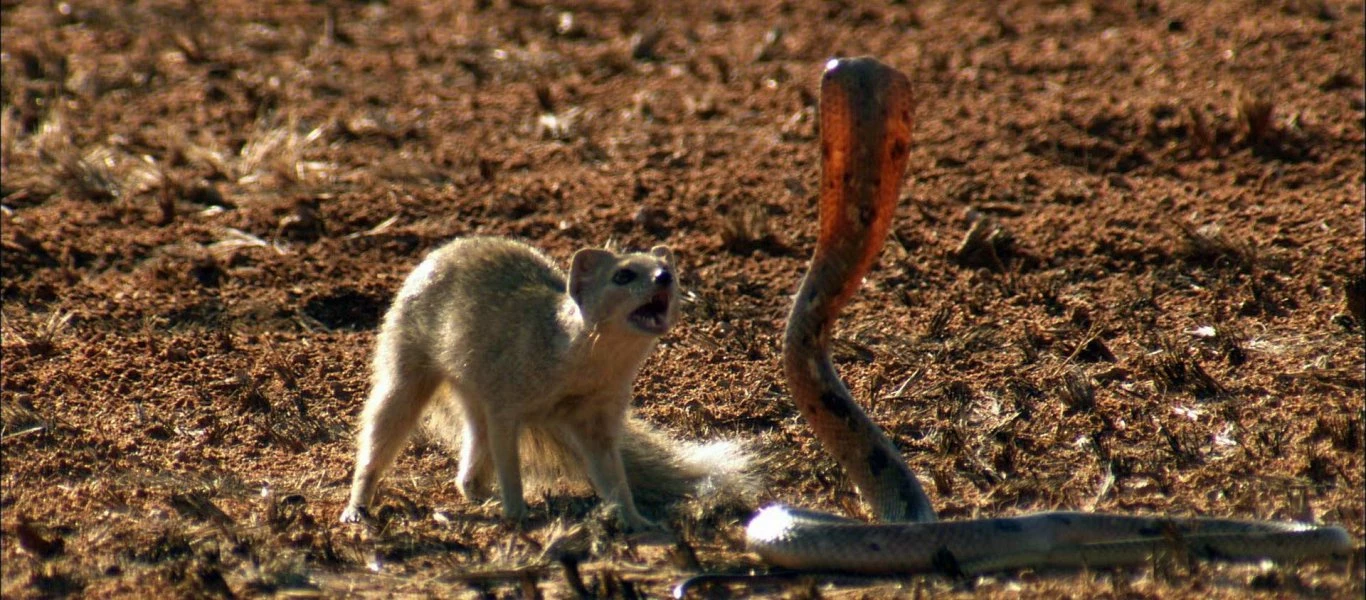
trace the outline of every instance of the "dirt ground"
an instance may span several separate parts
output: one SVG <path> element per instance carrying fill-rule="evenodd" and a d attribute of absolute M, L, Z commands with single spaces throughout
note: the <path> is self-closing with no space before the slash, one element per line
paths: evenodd
<path fill-rule="evenodd" d="M 814 242 L 818 163 L 815 93 L 828 57 L 872 54 L 910 74 L 920 98 L 909 170 L 891 240 L 836 333 L 837 363 L 851 388 L 900 447 L 945 519 L 1063 509 L 1309 520 L 1345 526 L 1356 542 L 1352 558 L 1295 565 L 1206 565 L 1170 559 L 1118 572 L 1022 573 L 963 581 L 932 575 L 877 582 L 805 578 L 728 588 L 737 595 L 1064 597 L 1362 597 L 1366 472 L 1363 399 L 1364 123 L 1362 2 L 816 2 L 590 2 L 556 5 L 534 0 L 443 2 L 4 2 L 3 6 L 3 435 L 3 596 L 7 597 L 382 596 L 668 596 L 671 585 L 695 573 L 764 570 L 741 542 L 747 508 L 676 507 L 667 515 L 677 542 L 651 545 L 618 534 L 586 495 L 553 490 L 532 497 L 532 520 L 523 532 L 498 523 L 498 506 L 462 502 L 451 481 L 456 462 L 442 446 L 420 439 L 403 454 L 381 497 L 381 528 L 339 524 L 375 328 L 393 292 L 426 251 L 454 236 L 477 233 L 524 237 L 563 263 L 580 246 L 669 244 L 679 256 L 688 293 L 684 319 L 649 360 L 635 388 L 638 412 L 682 439 L 740 438 L 764 458 L 762 502 L 777 501 L 862 516 L 854 491 L 790 405 L 777 361 L 786 309 Z"/>

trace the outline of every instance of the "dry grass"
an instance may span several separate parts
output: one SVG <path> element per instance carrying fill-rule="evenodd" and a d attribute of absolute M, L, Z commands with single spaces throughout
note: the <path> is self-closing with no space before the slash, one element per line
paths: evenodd
<path fill-rule="evenodd" d="M 1069 370 L 1062 376 L 1062 383 L 1059 387 L 1059 395 L 1063 402 L 1070 410 L 1080 412 L 1089 412 L 1095 408 L 1096 400 L 1096 392 L 1091 378 L 1082 371 L 1074 370 Z"/>
<path fill-rule="evenodd" d="M 1226 394 L 1226 388 L 1209 375 L 1197 359 L 1185 348 L 1181 346 L 1173 339 L 1164 337 L 1158 340 L 1157 348 L 1149 353 L 1144 360 L 1145 365 L 1161 391 L 1168 393 L 1189 391 L 1199 399 L 1216 399 Z"/>
<path fill-rule="evenodd" d="M 238 152 L 230 168 L 238 183 L 248 185 L 259 182 L 272 174 L 290 185 L 311 182 L 327 177 L 332 168 L 327 162 L 306 160 L 309 154 L 323 137 L 323 127 L 318 127 L 303 131 L 296 118 L 289 118 L 280 124 L 261 123 Z"/>
<path fill-rule="evenodd" d="M 928 340 L 941 341 L 948 339 L 949 335 L 949 328 L 954 316 L 954 311 L 952 307 L 945 305 L 936 310 L 931 316 L 927 322 L 926 329 L 923 337 Z M 1032 343 L 1028 346 L 1032 348 L 1035 347 Z"/>
<path fill-rule="evenodd" d="M 1216 153 L 1218 149 L 1217 134 L 1204 110 L 1191 105 L 1186 105 L 1186 116 L 1187 136 L 1191 141 L 1196 156 L 1210 156 Z"/>
<path fill-rule="evenodd" d="M 747 255 L 757 251 L 774 252 L 783 252 L 786 246 L 776 231 L 765 207 L 760 204 L 745 204 L 731 208 L 721 219 L 719 230 L 722 245 L 727 251 L 741 255 Z"/>
<path fill-rule="evenodd" d="M 574 139 L 577 135 L 576 128 L 580 125 L 579 118 L 583 111 L 581 107 L 573 107 L 558 111 L 550 88 L 543 85 L 536 88 L 536 98 L 540 110 L 535 127 L 535 138 L 565 142 Z"/>
<path fill-rule="evenodd" d="M 21 401 L 7 402 L 0 406 L 0 442 L 7 442 L 19 437 L 43 433 L 52 429 L 53 425 L 52 421 L 39 414 L 30 403 Z"/>
<path fill-rule="evenodd" d="M 190 163 L 208 169 L 212 176 L 252 188 L 273 186 L 316 185 L 330 181 L 336 174 L 336 165 L 316 158 L 322 150 L 326 127 L 321 126 L 305 129 L 296 117 L 290 116 L 282 119 L 266 119 L 258 121 L 238 151 L 228 150 L 221 141 L 209 138 L 191 142 L 183 133 L 171 131 L 167 137 L 172 140 L 179 140 L 182 145 L 178 150 Z"/>
<path fill-rule="evenodd" d="M 20 138 L 23 134 L 23 127 L 15 107 L 6 105 L 0 108 L 0 162 L 6 169 L 15 158 L 15 152 Z"/>
<path fill-rule="evenodd" d="M 81 144 L 68 124 L 68 119 L 60 112 L 52 112 L 32 135 L 25 135 L 12 110 L 5 110 L 5 163 L 9 184 L 30 194 L 45 195 L 61 194 L 75 200 L 103 203 L 120 201 L 128 203 L 166 187 L 166 177 L 160 166 L 150 156 L 135 156 L 116 146 L 105 143 Z"/>
<path fill-rule="evenodd" d="M 1268 94 L 1241 87 L 1234 96 L 1234 112 L 1240 129 L 1247 143 L 1251 145 L 1274 143 L 1278 134 L 1274 119 L 1276 103 Z"/>
<path fill-rule="evenodd" d="M 1177 222 L 1182 235 L 1179 255 L 1190 261 L 1217 266 L 1229 266 L 1241 271 L 1250 271 L 1258 264 L 1258 254 L 1256 248 L 1252 243 L 1237 239 L 1218 224 L 1209 224 L 1197 227 L 1186 223 Z"/>
<path fill-rule="evenodd" d="M 43 356 L 51 354 L 58 349 L 64 338 L 69 335 L 69 325 L 74 315 L 71 311 L 54 310 L 45 316 L 40 314 L 28 313 L 20 317 L 12 317 L 7 314 L 0 318 L 0 327 L 3 331 L 3 347 L 6 353 L 21 352 L 25 354 Z"/>

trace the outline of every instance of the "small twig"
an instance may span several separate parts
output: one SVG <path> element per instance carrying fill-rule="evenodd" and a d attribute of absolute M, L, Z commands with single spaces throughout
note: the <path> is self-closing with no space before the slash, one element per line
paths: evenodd
<path fill-rule="evenodd" d="M 44 431 L 47 427 L 39 425 L 8 434 L 0 437 L 0 441 L 6 441 L 37 432 Z"/>

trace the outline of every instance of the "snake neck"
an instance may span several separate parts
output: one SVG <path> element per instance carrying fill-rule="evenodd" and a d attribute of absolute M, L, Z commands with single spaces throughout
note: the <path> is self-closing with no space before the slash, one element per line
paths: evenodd
<path fill-rule="evenodd" d="M 895 447 L 855 401 L 835 370 L 829 355 L 829 343 L 833 326 L 842 307 L 858 286 L 866 267 L 847 253 L 818 252 L 803 280 L 788 320 L 784 349 L 784 371 L 793 399 L 816 436 L 846 471 L 878 519 L 885 521 L 934 521 L 936 517 L 927 497 Z"/>

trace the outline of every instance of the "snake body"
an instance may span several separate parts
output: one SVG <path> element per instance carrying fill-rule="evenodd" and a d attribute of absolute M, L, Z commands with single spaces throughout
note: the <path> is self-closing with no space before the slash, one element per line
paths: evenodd
<path fill-rule="evenodd" d="M 882 574 L 929 572 L 967 574 L 1032 567 L 1105 567 L 1145 563 L 1164 549 L 1200 558 L 1231 560 L 1291 560 L 1345 554 L 1351 551 L 1352 538 L 1341 527 L 1285 522 L 1061 512 L 1038 513 L 1016 517 L 937 522 L 927 496 L 893 444 L 855 402 L 833 367 L 828 350 L 833 324 L 879 253 L 892 219 L 908 154 L 914 104 L 910 81 L 903 74 L 871 58 L 830 60 L 822 77 L 820 98 L 822 173 L 819 234 L 814 254 L 789 316 L 783 358 L 784 372 L 793 400 L 819 440 L 845 470 L 880 524 L 868 524 L 818 512 L 777 505 L 763 509 L 747 524 L 747 545 L 770 564 L 794 569 Z"/>
<path fill-rule="evenodd" d="M 939 522 L 870 524 L 784 506 L 770 506 L 760 511 L 747 526 L 748 545 L 771 564 L 791 569 L 876 574 L 924 573 L 933 572 L 956 576 L 1026 568 L 1099 568 L 1143 564 L 1162 552 L 1210 560 L 1246 561 L 1259 560 L 1295 560 L 1350 552 L 1351 539 L 1343 528 L 1290 523 L 1212 518 L 1175 518 L 1057 511 L 1012 517 Z"/>

